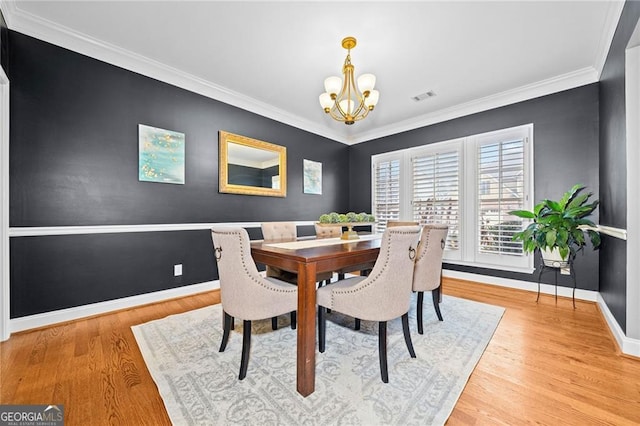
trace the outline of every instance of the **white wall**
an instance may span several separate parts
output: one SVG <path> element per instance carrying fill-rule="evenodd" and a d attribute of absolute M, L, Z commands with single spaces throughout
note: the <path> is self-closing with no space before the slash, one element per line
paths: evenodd
<path fill-rule="evenodd" d="M 1 202 L 0 215 L 0 341 L 8 340 L 9 336 L 9 260 L 9 237 L 8 233 L 9 225 L 9 112 L 9 81 L 3 69 L 0 66 L 0 198 Z"/>
<path fill-rule="evenodd" d="M 626 53 L 626 68 L 625 72 L 626 80 L 625 94 L 626 102 L 626 127 L 627 139 L 626 143 L 627 157 L 627 302 L 626 325 L 626 336 L 633 339 L 640 339 L 640 263 L 636 261 L 640 256 L 640 216 L 638 212 L 640 208 L 640 166 L 640 29 L 640 22 L 639 22 L 629 43 Z"/>

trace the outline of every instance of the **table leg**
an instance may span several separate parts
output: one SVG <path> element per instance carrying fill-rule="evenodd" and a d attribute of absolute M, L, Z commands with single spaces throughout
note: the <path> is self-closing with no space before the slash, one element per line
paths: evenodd
<path fill-rule="evenodd" d="M 297 392 L 306 397 L 315 391 L 315 361 L 316 339 L 315 335 L 316 323 L 316 263 L 301 263 L 298 268 L 298 310 L 297 345 Z"/>

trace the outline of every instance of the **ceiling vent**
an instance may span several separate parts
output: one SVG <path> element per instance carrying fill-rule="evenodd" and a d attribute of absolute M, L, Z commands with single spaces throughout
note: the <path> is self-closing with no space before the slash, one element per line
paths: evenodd
<path fill-rule="evenodd" d="M 436 96 L 436 93 L 433 91 L 427 91 L 427 92 L 411 97 L 411 99 L 417 102 L 420 101 Z"/>

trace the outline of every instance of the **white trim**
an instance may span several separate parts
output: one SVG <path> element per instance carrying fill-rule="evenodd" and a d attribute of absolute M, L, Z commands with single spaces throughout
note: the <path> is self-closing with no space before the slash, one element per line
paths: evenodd
<path fill-rule="evenodd" d="M 477 274 L 443 269 L 443 276 L 453 278 L 510 288 L 524 290 L 537 293 L 537 282 L 524 281 Z M 599 296 L 598 292 L 590 290 L 586 290 L 577 288 L 575 294 L 575 299 L 580 300 L 596 302 Z M 572 287 L 557 286 L 558 296 L 572 298 Z M 541 286 L 541 294 L 555 295 L 555 286 L 543 283 Z"/>
<path fill-rule="evenodd" d="M 219 280 L 212 281 L 134 296 L 54 311 L 23 317 L 10 319 L 10 328 L 11 332 L 18 332 L 40 327 L 48 326 L 59 323 L 107 313 L 119 310 L 132 308 L 143 305 L 167 300 L 175 298 L 189 296 L 219 288 Z"/>
<path fill-rule="evenodd" d="M 9 226 L 9 138 L 10 108 L 9 96 L 10 86 L 9 80 L 1 66 L 0 68 L 0 186 L 0 199 L 1 203 L 0 218 L 0 337 L 0 341 L 8 340 L 10 334 L 9 327 L 10 305 L 9 301 L 10 295 Z"/>
<path fill-rule="evenodd" d="M 626 149 L 627 225 L 628 238 L 626 246 L 627 253 L 626 280 L 626 334 L 629 338 L 640 339 L 640 264 L 636 261 L 640 256 L 640 218 L 637 213 L 640 206 L 640 167 L 640 124 L 637 119 L 640 115 L 640 45 L 634 45 L 640 41 L 640 22 L 639 20 L 631 38 L 632 46 L 626 50 L 625 89 L 626 129 Z"/>
<path fill-rule="evenodd" d="M 47 42 L 117 66 L 225 103 L 330 139 L 339 141 L 343 138 L 342 134 L 316 122 L 274 107 L 266 103 L 216 84 L 144 56 L 79 32 L 57 23 L 45 19 L 20 9 L 14 2 L 7 2 L 2 5 L 7 23 L 10 29 Z"/>
<path fill-rule="evenodd" d="M 597 231 L 603 234 L 607 235 L 624 240 L 627 240 L 627 229 L 616 228 L 610 226 L 598 225 L 596 227 Z M 629 159 L 629 157 L 626 158 Z"/>
<path fill-rule="evenodd" d="M 435 112 L 374 129 L 368 132 L 363 132 L 343 143 L 351 145 L 427 126 L 453 119 L 536 98 L 597 82 L 598 78 L 596 68 L 588 67 L 579 70 L 521 87 L 495 94 L 448 108 L 442 109 Z"/>
<path fill-rule="evenodd" d="M 597 303 L 618 346 L 621 352 L 627 355 L 638 357 L 640 357 L 640 339 L 628 338 L 624 333 L 613 315 L 610 311 L 606 303 L 600 294 L 598 293 Z"/>
<path fill-rule="evenodd" d="M 625 0 L 611 1 L 606 16 L 601 39 L 598 47 L 595 62 L 595 68 L 597 71 L 597 79 L 599 82 L 611 45 L 625 4 Z"/>
<path fill-rule="evenodd" d="M 353 135 L 346 135 L 313 121 L 274 107 L 256 99 L 244 95 L 151 59 L 91 37 L 24 11 L 13 2 L 2 1 L 2 7 L 8 25 L 11 29 L 79 53 L 220 101 L 318 135 L 349 145 L 355 144 L 399 133 L 456 118 L 597 82 L 604 62 L 598 63 L 599 69 L 589 67 L 478 99 L 425 115 Z M 607 15 L 607 21 L 613 29 L 607 27 L 608 31 L 603 37 L 600 50 L 607 48 L 611 41 L 617 20 L 620 14 L 612 7 L 612 12 Z M 603 54 L 606 59 L 607 49 Z"/>
<path fill-rule="evenodd" d="M 626 336 L 608 307 L 601 294 L 595 291 L 580 289 L 576 289 L 576 299 L 587 301 L 596 302 L 620 350 L 623 354 L 640 357 L 640 339 L 631 338 Z M 523 290 L 532 292 L 537 292 L 537 283 L 475 274 L 449 270 L 443 270 L 443 276 L 451 278 L 492 285 Z M 571 298 L 572 288 L 567 287 L 558 286 L 558 296 Z M 555 289 L 553 285 L 541 284 L 541 293 L 551 295 L 555 294 Z M 532 301 L 535 300 L 532 294 Z"/>
<path fill-rule="evenodd" d="M 9 228 L 9 237 L 26 237 L 39 236 L 93 234 L 112 233 L 162 232 L 171 231 L 185 231 L 210 229 L 214 226 L 236 227 L 249 228 L 260 228 L 262 222 L 221 222 L 219 223 L 193 223 L 171 224 L 128 225 L 75 226 L 30 227 L 13 227 Z M 296 226 L 313 226 L 316 221 L 295 221 Z"/>

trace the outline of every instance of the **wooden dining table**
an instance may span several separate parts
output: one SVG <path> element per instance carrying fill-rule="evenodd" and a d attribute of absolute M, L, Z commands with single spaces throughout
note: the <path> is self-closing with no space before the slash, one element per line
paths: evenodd
<path fill-rule="evenodd" d="M 316 275 L 322 272 L 337 271 L 345 268 L 356 269 L 361 265 L 362 269 L 370 268 L 379 255 L 381 236 L 372 235 L 358 240 L 323 239 L 300 239 L 294 242 L 274 241 L 255 241 L 251 243 L 251 253 L 254 260 L 259 263 L 297 273 L 298 295 L 297 322 L 297 391 L 305 397 L 313 393 L 315 388 L 316 320 Z"/>

